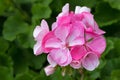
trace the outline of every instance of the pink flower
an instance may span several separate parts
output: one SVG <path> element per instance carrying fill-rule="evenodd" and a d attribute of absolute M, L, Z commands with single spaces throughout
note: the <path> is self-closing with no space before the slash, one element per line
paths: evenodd
<path fill-rule="evenodd" d="M 47 76 L 48 76 L 54 73 L 55 69 L 55 68 L 50 65 L 46 67 L 45 66 L 44 70 Z"/>
<path fill-rule="evenodd" d="M 34 37 L 37 42 L 36 43 L 34 46 L 34 54 L 36 55 L 40 55 L 42 52 L 47 53 L 48 53 L 47 58 L 48 61 L 50 65 L 45 68 L 45 72 L 48 76 L 49 75 L 53 73 L 56 66 L 57 65 L 61 66 L 62 67 L 70 65 L 71 67 L 75 69 L 84 68 L 87 70 L 91 71 L 98 67 L 99 63 L 99 59 L 101 55 L 104 51 L 106 47 L 106 42 L 104 36 L 103 38 L 104 31 L 100 29 L 99 28 L 93 16 L 90 12 L 90 9 L 86 7 L 84 7 L 76 6 L 75 11 L 76 12 L 70 11 L 69 10 L 69 4 L 67 3 L 64 7 L 63 5 L 62 12 L 57 16 L 56 20 L 57 19 L 52 25 L 52 29 L 50 32 L 49 30 L 47 22 L 44 20 L 42 20 L 41 25 L 42 26 L 37 26 L 34 31 L 33 34 Z"/>

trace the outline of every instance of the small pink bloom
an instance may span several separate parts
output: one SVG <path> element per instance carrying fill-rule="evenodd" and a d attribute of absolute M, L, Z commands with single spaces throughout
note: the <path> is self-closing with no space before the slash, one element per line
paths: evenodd
<path fill-rule="evenodd" d="M 54 73 L 55 69 L 55 68 L 50 65 L 46 67 L 45 66 L 44 70 L 47 76 L 48 76 Z"/>
<path fill-rule="evenodd" d="M 81 61 L 82 61 L 82 66 L 86 69 L 90 71 L 94 70 L 97 66 L 98 68 L 99 63 L 99 59 L 97 55 L 93 52 L 88 52 L 83 58 Z"/>
<path fill-rule="evenodd" d="M 75 69 L 77 69 L 81 68 L 81 62 L 78 60 L 74 60 L 70 63 L 71 64 L 69 65 Z"/>

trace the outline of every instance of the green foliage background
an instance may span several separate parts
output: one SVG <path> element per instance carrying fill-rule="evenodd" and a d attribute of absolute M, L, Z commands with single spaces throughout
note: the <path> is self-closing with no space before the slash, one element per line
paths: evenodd
<path fill-rule="evenodd" d="M 85 6 L 90 7 L 95 19 L 99 25 L 101 29 L 105 30 L 106 32 L 105 36 L 107 41 L 107 47 L 100 60 L 100 64 L 98 68 L 95 70 L 91 72 L 87 71 L 84 72 L 84 80 L 120 80 L 120 0 L 0 0 L 0 80 L 64 80 L 80 80 L 81 75 L 76 71 L 78 70 L 73 70 L 72 75 L 73 76 L 69 76 L 67 73 L 65 77 L 61 77 L 61 70 L 59 67 L 54 74 L 48 77 L 47 78 L 44 72 L 44 67 L 48 65 L 46 58 L 46 55 L 43 54 L 39 56 L 35 56 L 34 57 L 32 48 L 35 42 L 34 41 L 32 34 L 33 30 L 35 26 L 40 24 L 41 19 L 46 19 L 50 26 L 56 19 L 56 16 L 61 12 L 62 6 L 66 3 L 70 3 L 70 7 L 73 11 L 76 5 L 81 6 Z"/>

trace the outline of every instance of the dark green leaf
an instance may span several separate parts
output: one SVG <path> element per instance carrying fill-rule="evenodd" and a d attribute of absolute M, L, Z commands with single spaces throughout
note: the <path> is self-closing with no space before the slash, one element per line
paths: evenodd
<path fill-rule="evenodd" d="M 5 52 L 8 48 L 9 47 L 9 43 L 1 37 L 0 38 L 0 44 L 3 46 L 0 46 L 0 53 L 5 53 Z"/>
<path fill-rule="evenodd" d="M 17 35 L 21 34 L 19 33 L 24 33 L 28 31 L 28 24 L 23 21 L 20 17 L 21 16 L 17 17 L 19 16 L 12 16 L 8 18 L 4 24 L 4 26 L 3 35 L 6 40 L 13 41 L 15 38 L 16 40 Z"/>
<path fill-rule="evenodd" d="M 13 80 L 13 76 L 10 69 L 9 68 L 0 66 L 0 79 L 3 80 Z"/>
<path fill-rule="evenodd" d="M 33 76 L 27 72 L 23 72 L 23 73 L 16 75 L 15 80 L 33 80 Z"/>
<path fill-rule="evenodd" d="M 97 22 L 100 26 L 100 27 L 108 25 L 110 25 L 117 22 L 119 19 L 120 21 L 120 11 L 113 9 L 108 5 L 110 4 L 104 3 L 100 3 L 97 7 L 96 5 L 96 9 L 95 18 Z"/>
<path fill-rule="evenodd" d="M 120 0 L 104 0 L 104 1 L 109 3 L 112 8 L 115 8 L 120 10 Z"/>
<path fill-rule="evenodd" d="M 114 80 L 119 80 L 120 78 L 120 74 L 119 76 L 120 72 L 120 69 L 116 70 L 113 70 L 111 74 L 111 79 Z"/>
<path fill-rule="evenodd" d="M 31 12 L 32 11 L 33 16 L 33 20 L 36 20 L 44 18 L 49 18 L 51 14 L 51 9 L 47 6 L 44 5 L 40 3 L 35 3 L 37 4 L 33 4 L 32 8 Z"/>

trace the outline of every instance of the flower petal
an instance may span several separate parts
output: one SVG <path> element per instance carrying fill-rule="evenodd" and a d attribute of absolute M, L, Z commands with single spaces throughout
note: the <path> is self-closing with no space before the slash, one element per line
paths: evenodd
<path fill-rule="evenodd" d="M 81 62 L 76 60 L 73 60 L 70 64 L 70 66 L 74 68 L 74 69 L 78 69 L 81 68 Z"/>
<path fill-rule="evenodd" d="M 56 63 L 52 58 L 50 54 L 48 54 L 47 59 L 49 63 L 52 67 L 55 67 L 57 64 Z"/>
<path fill-rule="evenodd" d="M 42 54 L 43 50 L 42 51 L 41 43 L 39 42 L 37 42 L 34 46 L 33 50 L 35 55 L 39 55 Z"/>
<path fill-rule="evenodd" d="M 75 10 L 75 14 L 79 14 L 83 12 L 90 12 L 90 8 L 88 8 L 84 6 L 85 7 L 76 6 Z"/>
<path fill-rule="evenodd" d="M 89 32 L 93 31 L 94 27 L 94 20 L 93 15 L 88 12 L 83 12 L 82 15 L 83 15 L 83 19 L 82 20 L 86 26 L 85 25 L 85 29 L 88 33 Z"/>
<path fill-rule="evenodd" d="M 87 43 L 86 45 L 91 49 L 93 50 L 91 51 L 99 52 L 97 53 L 102 54 L 104 51 L 106 47 L 106 41 L 104 37 L 102 35 L 100 36 L 91 35 L 92 40 Z M 91 34 L 86 34 L 89 35 Z"/>
<path fill-rule="evenodd" d="M 106 32 L 100 29 L 99 28 L 96 22 L 94 23 L 95 25 L 94 26 L 94 30 L 96 34 L 101 35 L 105 33 Z"/>
<path fill-rule="evenodd" d="M 59 17 L 63 16 L 69 13 L 69 4 L 68 3 L 64 5 L 62 9 L 62 12 L 57 16 Z"/>
<path fill-rule="evenodd" d="M 54 73 L 55 69 L 55 68 L 50 65 L 46 67 L 45 66 L 44 70 L 47 76 L 48 76 Z"/>
<path fill-rule="evenodd" d="M 57 27 L 57 23 L 55 21 L 52 25 L 52 31 Z"/>
<path fill-rule="evenodd" d="M 55 62 L 61 66 L 66 66 L 71 63 L 72 59 L 70 53 L 68 49 L 63 49 L 65 50 L 61 49 L 56 49 L 52 50 L 50 54 L 52 58 Z"/>
<path fill-rule="evenodd" d="M 49 28 L 47 22 L 43 19 L 41 22 L 41 28 L 46 30 L 49 31 Z"/>
<path fill-rule="evenodd" d="M 99 64 L 99 59 L 97 55 L 92 52 L 88 52 L 84 57 L 82 60 L 82 66 L 86 69 L 90 71 L 94 70 Z"/>
<path fill-rule="evenodd" d="M 40 26 L 36 26 L 36 27 L 33 32 L 33 36 L 35 39 L 38 35 L 40 31 L 41 32 L 42 31 Z"/>
<path fill-rule="evenodd" d="M 76 24 L 75 22 L 71 28 L 70 33 L 67 39 L 67 40 L 69 44 L 69 46 L 82 45 L 83 45 L 85 41 L 84 40 L 84 27 L 85 25 L 81 22 L 76 22 Z"/>
<path fill-rule="evenodd" d="M 55 36 L 61 40 L 61 41 L 65 42 L 66 39 L 69 33 L 70 29 L 70 28 L 66 26 L 61 26 L 63 27 L 57 27 L 54 32 Z"/>
<path fill-rule="evenodd" d="M 40 26 L 36 26 L 36 27 L 33 32 L 33 37 L 34 35 L 35 40 L 40 41 L 42 41 L 43 38 L 49 31 L 48 25 L 46 21 L 44 20 L 42 20 L 41 23 L 41 28 Z"/>
<path fill-rule="evenodd" d="M 45 48 L 61 48 L 62 45 L 61 44 L 60 40 L 59 40 L 56 38 L 51 38 L 47 40 L 45 44 Z"/>
<path fill-rule="evenodd" d="M 73 47 L 73 49 L 71 51 L 71 55 L 74 60 L 78 60 L 82 59 L 83 56 L 86 55 L 87 52 L 84 46 L 77 46 Z"/>

